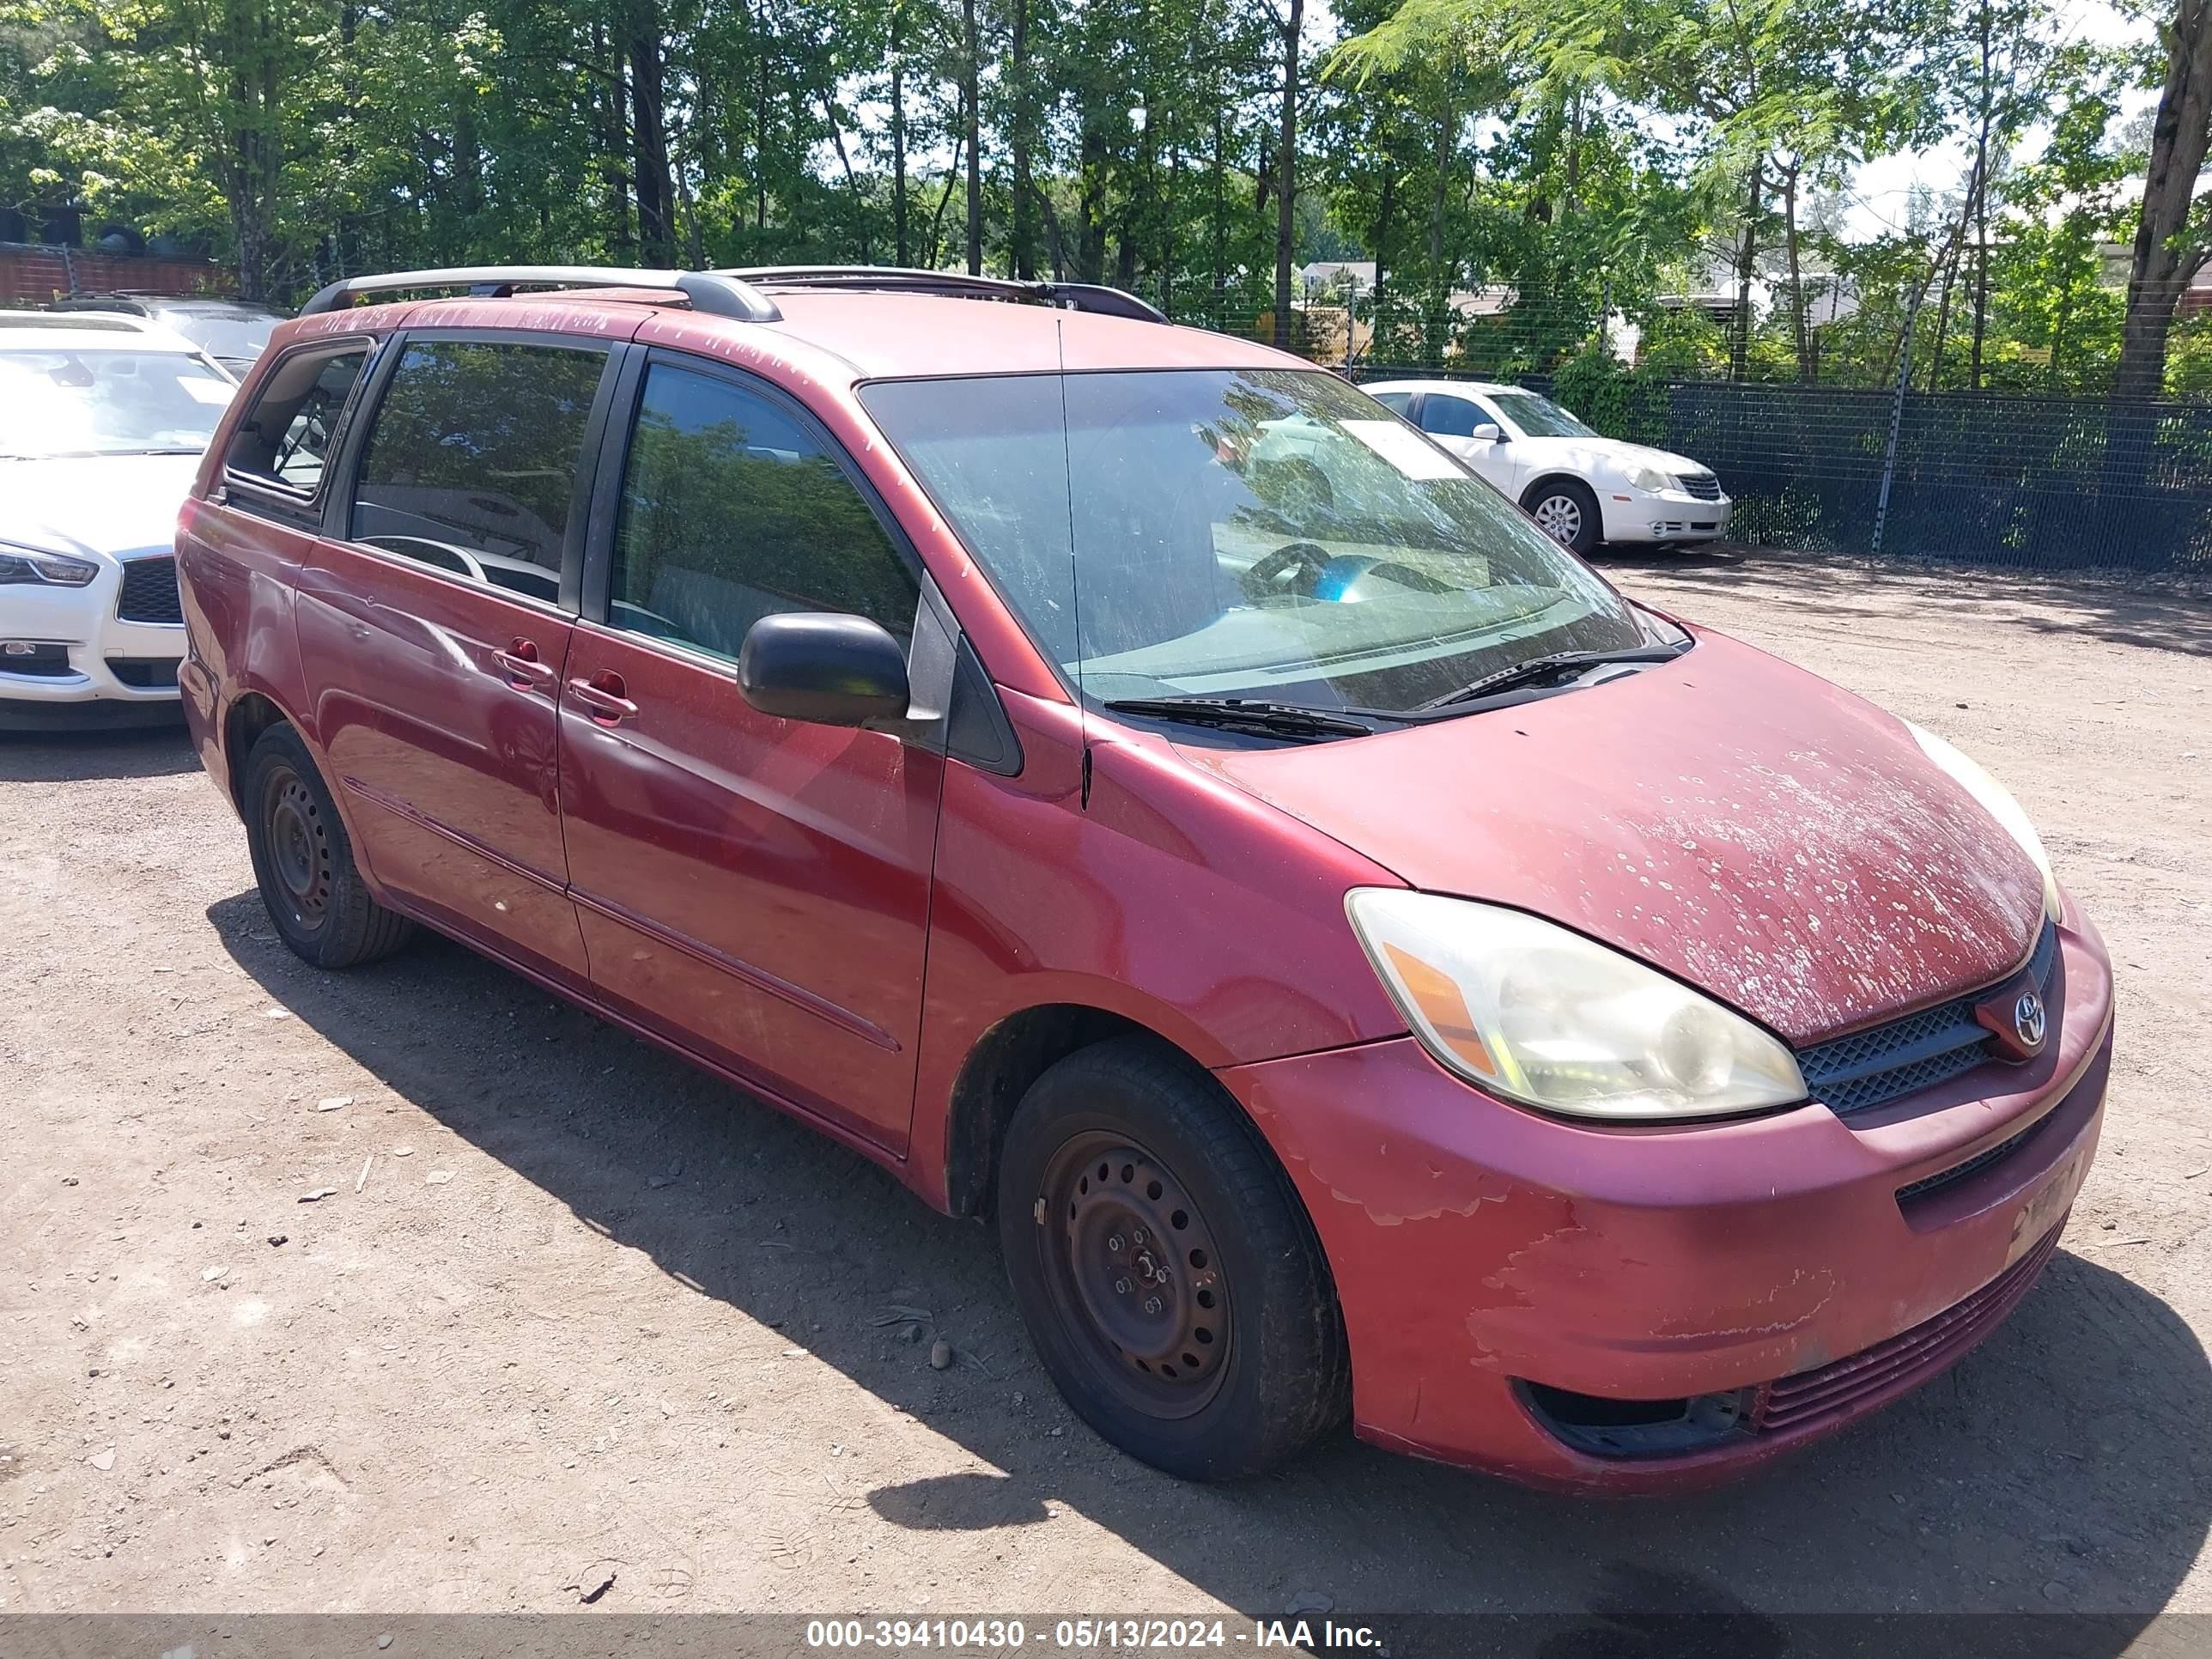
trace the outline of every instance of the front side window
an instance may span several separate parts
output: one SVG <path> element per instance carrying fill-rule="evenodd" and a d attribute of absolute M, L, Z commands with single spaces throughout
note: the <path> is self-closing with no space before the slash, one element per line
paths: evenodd
<path fill-rule="evenodd" d="M 648 372 L 627 462 L 617 529 L 609 619 L 614 625 L 734 659 L 754 621 L 776 612 L 832 611 L 868 617 L 902 638 L 910 635 L 919 593 L 917 580 L 823 437 L 775 403 L 725 379 L 657 363 Z"/>
<path fill-rule="evenodd" d="M 1593 437 L 1600 435 L 1564 408 L 1539 394 L 1523 391 L 1510 391 L 1493 394 L 1496 404 L 1522 435 L 1541 437 Z"/>
<path fill-rule="evenodd" d="M 1451 458 L 1422 440 L 1361 392 L 1319 370 L 1133 371 L 884 382 L 861 389 L 866 407 L 1041 647 L 1084 694 L 1093 698 L 1235 697 L 1407 712 L 1498 669 L 1548 652 L 1634 648 L 1644 637 L 1628 603 Z"/>
<path fill-rule="evenodd" d="M 0 347 L 0 459 L 48 459 L 69 456 L 195 454 L 205 449 L 236 387 L 201 358 L 176 351 Z"/>
<path fill-rule="evenodd" d="M 410 344 L 392 376 L 370 430 L 351 508 L 349 536 L 356 541 L 530 598 L 555 601 L 591 409 L 606 361 L 604 350 L 504 343 L 422 341 Z"/>
<path fill-rule="evenodd" d="M 1424 430 L 1442 436 L 1472 437 L 1476 426 L 1492 418 L 1472 401 L 1463 398 L 1431 392 L 1425 397 L 1419 422 Z"/>

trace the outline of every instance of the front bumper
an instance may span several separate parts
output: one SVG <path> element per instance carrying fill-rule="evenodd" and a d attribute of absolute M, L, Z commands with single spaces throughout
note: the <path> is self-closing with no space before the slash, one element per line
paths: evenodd
<path fill-rule="evenodd" d="M 1654 544 L 1699 542 L 1717 539 L 1726 535 L 1734 502 L 1725 496 L 1715 501 L 1702 500 L 1680 490 L 1656 493 L 1603 493 L 1601 497 L 1606 543 Z"/>
<path fill-rule="evenodd" d="M 0 725 L 19 728 L 57 724 L 107 725 L 176 719 L 176 667 L 185 649 L 182 624 L 126 621 L 116 615 L 123 578 L 121 566 L 105 561 L 100 576 L 84 588 L 15 584 L 0 588 Z M 40 647 L 29 657 L 6 653 L 9 641 Z"/>
<path fill-rule="evenodd" d="M 2069 910 L 2050 1001 L 2061 1013 L 2057 1041 L 2026 1066 L 1987 1063 L 1948 1083 L 1845 1120 L 1818 1103 L 1733 1123 L 1636 1129 L 1578 1126 L 1488 1099 L 1442 1071 L 1411 1037 L 1227 1069 L 1221 1074 L 1273 1144 L 1307 1206 L 1334 1270 L 1352 1350 L 1356 1428 L 1364 1437 L 1397 1449 L 1546 1486 L 1634 1492 L 1716 1480 L 1844 1425 L 1935 1376 L 1998 1323 L 2031 1283 L 2094 1155 L 2112 1048 L 2111 974 L 2101 939 Z M 1601 1455 L 1564 1434 L 1537 1402 L 1544 1390 L 1613 1402 L 1734 1396 L 1739 1418 L 1676 1449 Z M 1903 1188 L 2004 1147 L 1955 1180 L 1900 1200 Z"/>

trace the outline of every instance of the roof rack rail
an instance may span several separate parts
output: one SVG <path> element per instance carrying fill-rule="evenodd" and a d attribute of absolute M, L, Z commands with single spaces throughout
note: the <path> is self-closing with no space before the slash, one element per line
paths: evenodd
<path fill-rule="evenodd" d="M 953 272 L 882 266 L 802 265 L 724 270 L 717 273 L 747 283 L 776 287 L 908 291 L 955 296 L 1027 301 L 1164 325 L 1170 319 L 1150 303 L 1126 291 L 1096 284 L 1005 279 Z"/>
<path fill-rule="evenodd" d="M 757 323 L 781 321 L 781 313 L 770 299 L 730 273 L 555 265 L 516 265 L 444 268 L 344 278 L 322 288 L 300 311 L 302 316 L 344 309 L 362 295 L 418 289 L 465 288 L 479 295 L 508 298 L 518 286 L 562 288 L 616 288 L 661 289 L 687 297 L 694 311 Z"/>

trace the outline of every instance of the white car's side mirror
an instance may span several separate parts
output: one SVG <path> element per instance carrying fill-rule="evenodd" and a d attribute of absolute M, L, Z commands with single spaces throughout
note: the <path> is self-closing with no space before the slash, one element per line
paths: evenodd
<path fill-rule="evenodd" d="M 1496 443 L 1504 441 L 1501 428 L 1496 422 L 1482 422 L 1474 427 L 1470 435 L 1474 441 Z"/>

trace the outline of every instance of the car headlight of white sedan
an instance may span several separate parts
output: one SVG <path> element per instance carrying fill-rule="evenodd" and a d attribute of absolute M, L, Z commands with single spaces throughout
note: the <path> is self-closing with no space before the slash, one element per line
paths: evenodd
<path fill-rule="evenodd" d="M 100 566 L 91 561 L 0 541 L 0 585 L 46 585 L 80 588 L 88 585 L 98 576 Z"/>
<path fill-rule="evenodd" d="M 1634 489 L 1654 494 L 1678 489 L 1679 485 L 1674 476 L 1654 468 L 1640 465 L 1630 465 L 1622 468 L 1622 474 L 1626 482 Z"/>

